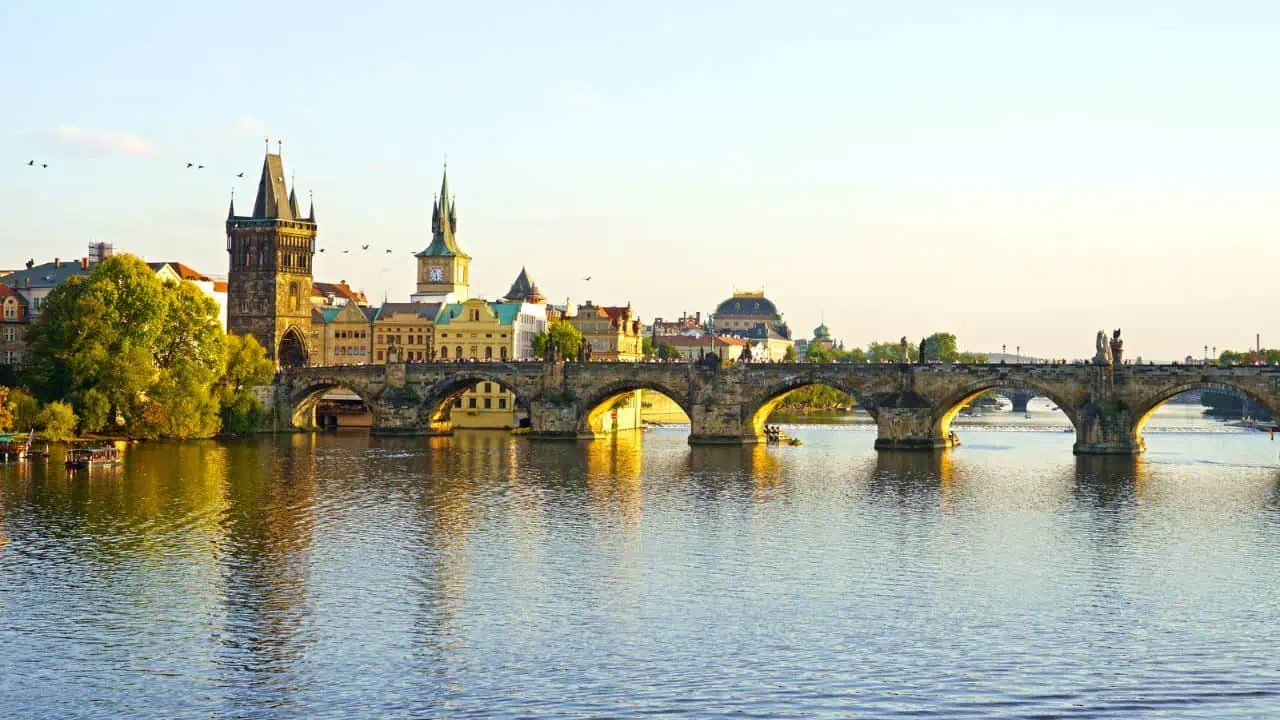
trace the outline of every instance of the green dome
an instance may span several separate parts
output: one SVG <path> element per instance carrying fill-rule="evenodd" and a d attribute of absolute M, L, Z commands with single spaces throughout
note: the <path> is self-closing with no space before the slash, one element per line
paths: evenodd
<path fill-rule="evenodd" d="M 815 340 L 826 339 L 830 339 L 830 329 L 823 323 L 814 329 L 813 336 Z"/>

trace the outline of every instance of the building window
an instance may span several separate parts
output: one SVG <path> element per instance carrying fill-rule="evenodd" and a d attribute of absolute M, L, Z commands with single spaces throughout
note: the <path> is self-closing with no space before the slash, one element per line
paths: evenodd
<path fill-rule="evenodd" d="M 508 358 L 508 352 L 505 346 L 501 348 L 501 360 L 505 362 Z"/>
<path fill-rule="evenodd" d="M 476 403 L 476 399 L 475 397 L 471 397 L 470 399 L 469 397 L 468 408 L 473 409 L 477 407 Z"/>
<path fill-rule="evenodd" d="M 454 400 L 454 407 L 457 408 L 462 408 L 463 404 L 463 402 L 461 398 L 460 397 Z"/>
<path fill-rule="evenodd" d="M 298 311 L 300 307 L 299 286 L 297 282 L 291 283 L 289 288 L 290 306 L 293 311 Z"/>
<path fill-rule="evenodd" d="M 506 399 L 504 398 L 499 398 L 498 403 L 499 410 L 500 409 L 506 409 Z"/>
<path fill-rule="evenodd" d="M 462 346 L 456 346 L 455 351 L 455 358 L 459 360 L 463 358 L 463 351 Z"/>
<path fill-rule="evenodd" d="M 380 350 L 379 349 L 376 353 L 376 360 L 381 362 L 384 358 L 384 352 Z"/>
<path fill-rule="evenodd" d="M 486 397 L 484 400 L 484 408 L 487 409 L 491 409 L 492 406 L 492 402 L 491 398 Z"/>
<path fill-rule="evenodd" d="M 14 328 L 6 328 L 5 335 L 5 340 L 11 342 L 16 340 L 16 332 Z"/>
<path fill-rule="evenodd" d="M 486 393 L 492 393 L 492 384 L 488 382 L 484 383 L 483 392 Z"/>
<path fill-rule="evenodd" d="M 493 348 L 490 346 L 486 346 L 484 354 L 486 360 L 493 360 Z"/>

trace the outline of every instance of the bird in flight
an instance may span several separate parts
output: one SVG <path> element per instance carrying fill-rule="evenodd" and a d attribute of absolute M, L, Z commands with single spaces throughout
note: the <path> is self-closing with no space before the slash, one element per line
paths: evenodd
<path fill-rule="evenodd" d="M 203 169 L 206 167 L 203 165 L 199 165 L 198 164 L 197 169 Z"/>
<path fill-rule="evenodd" d="M 187 163 L 186 164 L 186 168 L 188 168 L 188 169 L 193 167 L 194 163 L 189 162 Z"/>
<path fill-rule="evenodd" d="M 366 245 L 362 245 L 361 248 L 363 250 L 368 250 L 369 246 L 368 244 L 364 244 Z"/>
<path fill-rule="evenodd" d="M 343 254 L 348 254 L 349 252 L 349 250 L 343 250 Z"/>
<path fill-rule="evenodd" d="M 325 252 L 325 250 L 324 248 L 320 248 L 319 251 L 321 253 Z"/>
<path fill-rule="evenodd" d="M 392 250 L 390 249 L 386 249 L 386 254 L 392 254 Z"/>
<path fill-rule="evenodd" d="M 244 173 L 242 172 L 236 175 L 238 176 L 235 177 L 242 178 L 244 177 Z"/>
<path fill-rule="evenodd" d="M 29 166 L 33 166 L 35 165 L 35 161 L 34 160 L 30 160 L 27 164 Z"/>
<path fill-rule="evenodd" d="M 590 281 L 592 278 L 592 276 L 587 276 L 582 279 L 585 281 Z"/>

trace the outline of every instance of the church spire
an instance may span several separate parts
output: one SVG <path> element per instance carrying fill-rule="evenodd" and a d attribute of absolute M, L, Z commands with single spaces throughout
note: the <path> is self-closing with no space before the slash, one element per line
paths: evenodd
<path fill-rule="evenodd" d="M 296 213 L 292 212 L 285 180 L 281 155 L 268 152 L 265 157 L 252 216 L 256 219 L 279 219 L 292 220 L 296 218 Z"/>
<path fill-rule="evenodd" d="M 455 237 L 457 223 L 456 210 L 456 203 L 450 200 L 446 164 L 443 175 L 440 194 L 434 199 L 432 211 L 432 240 L 429 246 L 417 256 L 432 256 L 469 258 L 458 246 Z"/>
<path fill-rule="evenodd" d="M 311 191 L 309 191 L 309 214 L 307 220 L 313 224 L 316 222 L 315 212 L 314 205 L 314 197 Z"/>
<path fill-rule="evenodd" d="M 229 220 L 235 217 L 234 198 L 234 188 L 232 188 L 231 193 L 228 217 Z"/>

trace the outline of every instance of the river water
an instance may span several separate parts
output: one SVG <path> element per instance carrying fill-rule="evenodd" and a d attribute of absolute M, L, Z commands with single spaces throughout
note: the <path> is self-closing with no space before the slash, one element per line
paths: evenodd
<path fill-rule="evenodd" d="M 686 429 L 661 429 L 582 444 L 535 444 L 498 432 L 461 432 L 451 438 L 381 439 L 355 434 L 131 445 L 122 468 L 69 474 L 60 465 L 0 467 L 0 718 L 626 717 L 1148 717 L 1259 718 L 1280 716 L 1280 442 L 1199 419 L 1198 408 L 1168 408 L 1150 424 L 1149 452 L 1141 459 L 1077 459 L 1045 408 L 1043 427 L 1022 427 L 1009 415 L 991 428 L 958 427 L 965 445 L 937 456 L 876 454 L 865 426 L 788 426 L 803 447 L 688 448 Z"/>

